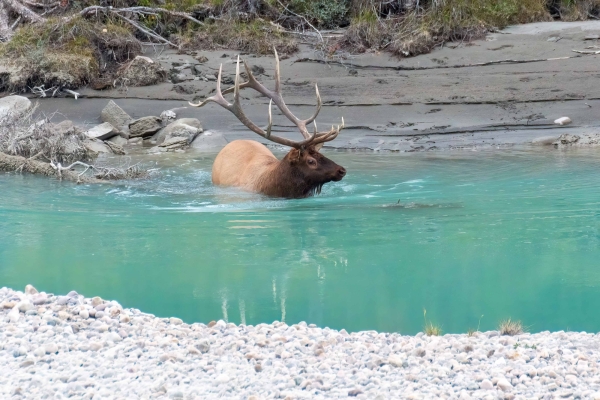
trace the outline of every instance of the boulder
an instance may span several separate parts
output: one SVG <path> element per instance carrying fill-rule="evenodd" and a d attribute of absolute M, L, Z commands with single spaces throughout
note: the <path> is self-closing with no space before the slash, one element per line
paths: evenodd
<path fill-rule="evenodd" d="M 73 134 L 76 133 L 77 129 L 71 120 L 64 120 L 59 123 L 53 125 L 52 129 L 56 134 L 63 135 Z"/>
<path fill-rule="evenodd" d="M 104 144 L 105 144 L 109 147 L 113 154 L 121 155 L 125 155 L 126 153 L 123 148 L 123 147 L 113 142 L 107 141 L 105 141 Z"/>
<path fill-rule="evenodd" d="M 94 127 L 90 129 L 85 133 L 88 138 L 95 139 L 106 140 L 114 136 L 118 135 L 118 131 L 113 125 L 108 122 L 105 122 L 101 124 Z"/>
<path fill-rule="evenodd" d="M 86 148 L 92 153 L 96 154 L 103 153 L 112 154 L 112 151 L 108 145 L 101 141 L 96 139 L 86 139 L 83 143 Z"/>
<path fill-rule="evenodd" d="M 164 110 L 160 115 L 160 117 L 162 120 L 163 125 L 166 125 L 172 121 L 174 121 L 175 120 L 177 116 L 175 112 L 171 110 Z"/>
<path fill-rule="evenodd" d="M 113 101 L 111 100 L 107 105 L 101 112 L 101 121 L 109 123 L 119 131 L 119 134 L 125 138 L 129 138 L 129 131 L 128 127 L 132 119 L 126 112 Z"/>
<path fill-rule="evenodd" d="M 552 144 L 556 146 L 565 145 L 570 145 L 575 143 L 579 141 L 580 140 L 580 136 L 571 134 L 563 134 Z"/>
<path fill-rule="evenodd" d="M 129 122 L 129 134 L 130 138 L 151 136 L 162 128 L 161 122 L 161 118 L 153 116 L 148 116 Z"/>
<path fill-rule="evenodd" d="M 202 151 L 211 152 L 216 151 L 221 149 L 229 143 L 222 133 L 213 132 L 208 131 L 197 137 L 191 144 L 191 148 L 197 151 Z"/>
<path fill-rule="evenodd" d="M 150 140 L 159 145 L 169 138 L 176 137 L 184 137 L 188 139 L 188 144 L 190 144 L 203 130 L 201 123 L 197 118 L 182 118 L 177 120 L 176 120 L 165 127 L 155 134 Z"/>
<path fill-rule="evenodd" d="M 0 119 L 1 119 L 9 115 L 15 118 L 19 117 L 29 110 L 32 106 L 31 101 L 25 97 L 21 96 L 13 96 L 0 97 Z"/>
<path fill-rule="evenodd" d="M 189 146 L 188 139 L 185 137 L 172 137 L 167 139 L 161 144 L 157 147 L 161 148 L 160 151 L 168 151 L 183 150 Z"/>
<path fill-rule="evenodd" d="M 129 63 L 120 68 L 117 74 L 122 81 L 126 82 L 128 86 L 146 86 L 155 84 L 164 81 L 166 77 L 166 72 L 159 63 L 156 63 L 148 57 L 138 55 Z"/>
<path fill-rule="evenodd" d="M 563 126 L 566 125 L 570 124 L 573 121 L 568 117 L 563 117 L 556 119 L 554 122 L 555 124 Z"/>
<path fill-rule="evenodd" d="M 117 135 L 109 139 L 108 142 L 110 142 L 122 147 L 128 143 L 128 140 L 124 138 L 121 136 Z"/>

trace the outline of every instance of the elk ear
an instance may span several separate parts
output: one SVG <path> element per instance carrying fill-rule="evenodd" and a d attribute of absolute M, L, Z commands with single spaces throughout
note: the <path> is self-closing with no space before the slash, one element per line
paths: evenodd
<path fill-rule="evenodd" d="M 325 143 L 320 143 L 314 146 L 314 147 L 316 151 L 320 151 L 324 144 Z"/>
<path fill-rule="evenodd" d="M 293 163 L 298 162 L 300 157 L 300 152 L 298 149 L 292 148 L 288 154 L 290 162 Z"/>

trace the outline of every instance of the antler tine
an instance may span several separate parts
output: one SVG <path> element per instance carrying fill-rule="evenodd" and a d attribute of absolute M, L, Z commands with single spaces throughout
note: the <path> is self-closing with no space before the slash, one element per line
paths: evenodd
<path fill-rule="evenodd" d="M 319 134 L 319 135 L 312 144 L 317 144 L 326 142 L 334 140 L 339 134 L 341 130 L 345 127 L 345 123 L 343 117 L 342 118 L 342 123 L 335 128 L 334 129 L 333 125 L 331 130 L 325 133 Z"/>
<path fill-rule="evenodd" d="M 273 47 L 275 58 L 276 63 L 275 68 L 275 77 L 274 75 L 275 81 L 275 92 L 279 94 L 281 93 L 280 77 L 280 63 L 277 51 L 275 46 Z"/>
<path fill-rule="evenodd" d="M 231 105 L 225 100 L 221 91 L 222 64 L 221 63 L 219 70 L 217 82 L 216 94 L 204 100 L 203 102 L 195 104 L 191 102 L 187 102 L 192 106 L 195 107 L 202 107 L 210 102 L 214 102 L 224 107 L 225 108 L 229 109 Z"/>
<path fill-rule="evenodd" d="M 319 90 L 317 84 L 315 84 L 316 95 L 317 99 L 317 107 L 314 114 L 306 120 L 302 121 L 307 125 L 316 120 L 317 117 L 322 107 L 322 101 Z"/>
<path fill-rule="evenodd" d="M 238 54 L 236 65 L 236 72 L 234 88 L 234 106 L 239 107 L 240 107 L 240 100 L 239 102 L 240 96 L 240 67 L 240 58 Z"/>
<path fill-rule="evenodd" d="M 272 100 L 270 100 L 269 107 L 269 111 L 268 115 L 269 117 L 268 124 L 265 136 L 265 138 L 270 139 L 273 121 L 272 120 Z"/>

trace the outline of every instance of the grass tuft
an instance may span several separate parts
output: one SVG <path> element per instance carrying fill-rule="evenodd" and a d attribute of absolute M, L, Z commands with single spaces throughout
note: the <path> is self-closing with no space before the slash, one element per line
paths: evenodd
<path fill-rule="evenodd" d="M 127 27 L 111 21 L 103 23 L 93 22 L 78 17 L 65 24 L 54 17 L 44 23 L 26 25 L 17 30 L 10 41 L 0 45 L 0 58 L 19 72 L 11 75 L 9 82 L 4 83 L 5 89 L 12 90 L 42 85 L 46 87 L 57 86 L 73 89 L 88 83 L 99 76 L 114 74 L 119 66 L 141 52 L 141 46 Z"/>
<path fill-rule="evenodd" d="M 433 323 L 432 322 L 427 320 L 426 315 L 426 309 L 424 309 L 423 312 L 424 317 L 424 321 L 425 323 L 423 332 L 428 336 L 441 336 L 443 331 L 442 332 L 441 326 L 438 325 Z"/>
<path fill-rule="evenodd" d="M 224 49 L 222 48 L 232 49 L 255 54 L 272 54 L 274 46 L 280 54 L 288 54 L 296 52 L 298 48 L 296 41 L 280 32 L 276 27 L 262 20 L 258 19 L 250 22 L 230 21 L 220 20 L 208 23 L 202 28 L 184 35 L 183 44 L 184 48 L 189 50 Z"/>
<path fill-rule="evenodd" d="M 510 318 L 501 321 L 498 327 L 498 331 L 499 331 L 501 335 L 507 335 L 512 336 L 524 333 L 524 329 L 521 321 L 515 321 Z"/>
<path fill-rule="evenodd" d="M 376 14 L 376 8 L 367 9 L 354 19 L 343 40 L 344 44 L 355 50 L 362 51 L 370 48 L 388 50 L 399 56 L 406 57 L 430 52 L 434 47 L 449 41 L 469 41 L 483 37 L 488 31 L 503 28 L 510 24 L 552 20 L 546 6 L 546 0 L 440 0 L 426 9 L 417 9 L 408 13 L 385 18 Z M 371 16 L 375 14 L 376 20 Z"/>

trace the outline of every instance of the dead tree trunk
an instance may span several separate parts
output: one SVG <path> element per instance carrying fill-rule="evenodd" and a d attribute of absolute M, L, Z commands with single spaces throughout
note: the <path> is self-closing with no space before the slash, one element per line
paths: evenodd
<path fill-rule="evenodd" d="M 79 174 L 69 170 L 57 170 L 48 163 L 25 158 L 20 156 L 14 156 L 5 154 L 0 152 L 0 171 L 13 172 L 22 172 L 64 179 L 78 183 L 99 183 L 104 181 L 91 177 Z"/>
<path fill-rule="evenodd" d="M 12 30 L 9 25 L 9 15 L 6 6 L 3 2 L 0 2 L 0 41 L 7 41 L 11 38 L 12 34 Z"/>
<path fill-rule="evenodd" d="M 4 4 L 9 8 L 22 17 L 26 21 L 24 22 L 36 23 L 45 21 L 45 19 L 22 4 L 16 0 L 0 0 Z"/>

